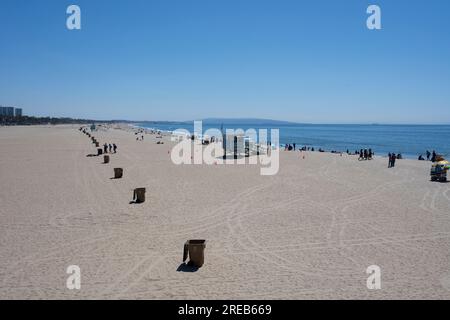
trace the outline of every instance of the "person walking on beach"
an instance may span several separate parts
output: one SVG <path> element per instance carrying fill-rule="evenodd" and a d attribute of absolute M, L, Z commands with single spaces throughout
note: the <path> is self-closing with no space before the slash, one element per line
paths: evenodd
<path fill-rule="evenodd" d="M 110 143 L 108 147 L 109 147 L 109 153 L 112 153 L 112 146 Z"/>
<path fill-rule="evenodd" d="M 373 154 L 372 149 L 369 149 L 368 155 L 368 159 L 371 160 L 372 160 Z"/>
<path fill-rule="evenodd" d="M 293 148 L 294 152 L 296 149 L 296 145 L 297 144 L 293 143 Z"/>
<path fill-rule="evenodd" d="M 108 149 L 108 145 L 106 143 L 103 145 L 104 151 L 104 153 L 107 153 Z"/>
<path fill-rule="evenodd" d="M 431 154 L 427 149 L 426 153 L 427 161 L 431 160 L 430 159 Z"/>
<path fill-rule="evenodd" d="M 388 155 L 388 168 L 391 168 L 392 166 L 392 155 L 390 152 Z"/>
<path fill-rule="evenodd" d="M 432 162 L 436 162 L 436 157 L 437 155 L 435 151 L 433 149 L 431 160 Z"/>
<path fill-rule="evenodd" d="M 113 144 L 113 147 L 114 153 L 117 153 L 117 146 L 114 142 Z"/>

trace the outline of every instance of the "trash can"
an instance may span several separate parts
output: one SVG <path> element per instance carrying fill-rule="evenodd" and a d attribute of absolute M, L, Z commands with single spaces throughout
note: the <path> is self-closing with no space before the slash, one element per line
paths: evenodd
<path fill-rule="evenodd" d="M 183 262 L 185 262 L 189 254 L 189 260 L 188 265 L 192 265 L 197 267 L 199 268 L 203 266 L 204 262 L 204 252 L 206 245 L 206 240 L 189 240 L 185 243 L 184 247 L 183 256 Z"/>
<path fill-rule="evenodd" d="M 97 150 L 98 153 L 96 154 L 99 156 L 103 154 L 103 149 L 99 148 Z"/>
<path fill-rule="evenodd" d="M 123 168 L 114 168 L 114 177 L 115 179 L 119 179 L 122 178 L 123 174 Z"/>
<path fill-rule="evenodd" d="M 104 162 L 105 164 L 109 163 L 110 159 L 109 155 L 104 155 Z"/>
<path fill-rule="evenodd" d="M 134 191 L 133 196 L 133 200 L 137 203 L 141 203 L 145 202 L 145 195 L 146 189 L 144 188 L 136 188 Z"/>
<path fill-rule="evenodd" d="M 99 146 L 99 142 L 95 142 L 95 145 L 98 149 Z"/>

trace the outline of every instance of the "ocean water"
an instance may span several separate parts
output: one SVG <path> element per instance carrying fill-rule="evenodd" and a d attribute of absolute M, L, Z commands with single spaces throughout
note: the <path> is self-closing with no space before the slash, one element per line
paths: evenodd
<path fill-rule="evenodd" d="M 376 155 L 383 156 L 390 152 L 399 153 L 408 158 L 416 158 L 421 154 L 425 157 L 426 150 L 434 151 L 450 158 L 450 125 L 356 125 L 282 124 L 265 123 L 257 124 L 247 124 L 241 123 L 227 123 L 223 125 L 224 129 L 241 129 L 246 130 L 250 128 L 257 129 L 279 129 L 281 145 L 296 143 L 296 147 L 304 146 L 324 149 L 326 151 L 336 150 L 344 152 L 348 150 L 352 152 L 360 149 L 371 148 Z M 145 128 L 150 128 L 167 131 L 173 131 L 177 129 L 185 129 L 193 133 L 193 122 L 152 122 L 150 123 L 139 123 L 135 125 Z M 210 128 L 220 128 L 220 124 L 203 122 L 203 132 Z"/>

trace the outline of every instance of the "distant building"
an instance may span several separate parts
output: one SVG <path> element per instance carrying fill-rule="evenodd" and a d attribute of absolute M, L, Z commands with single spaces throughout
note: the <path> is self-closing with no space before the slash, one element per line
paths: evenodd
<path fill-rule="evenodd" d="M 23 115 L 23 112 L 22 108 L 18 108 L 10 107 L 0 106 L 0 116 L 2 116 L 15 117 L 13 116 L 19 117 Z"/>
<path fill-rule="evenodd" d="M 12 116 L 13 118 L 14 114 L 14 107 L 6 107 L 6 116 Z"/>

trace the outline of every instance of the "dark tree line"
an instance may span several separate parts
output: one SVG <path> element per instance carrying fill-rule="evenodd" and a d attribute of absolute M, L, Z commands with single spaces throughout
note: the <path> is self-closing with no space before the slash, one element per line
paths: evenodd
<path fill-rule="evenodd" d="M 8 126 L 19 125 L 45 125 L 49 124 L 53 125 L 66 124 L 81 124 L 104 123 L 114 123 L 117 121 L 100 121 L 84 119 L 63 118 L 47 117 L 42 117 L 22 116 L 18 117 L 8 116 L 0 116 L 0 125 Z"/>

